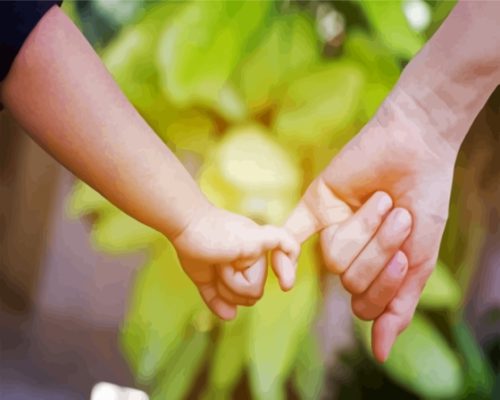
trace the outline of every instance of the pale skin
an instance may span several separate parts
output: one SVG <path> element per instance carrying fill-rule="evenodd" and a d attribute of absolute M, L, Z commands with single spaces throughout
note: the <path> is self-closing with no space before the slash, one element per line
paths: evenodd
<path fill-rule="evenodd" d="M 375 357 L 380 361 L 385 361 L 396 338 L 410 323 L 422 291 L 435 265 L 447 217 L 454 166 L 459 148 L 474 119 L 500 81 L 500 2 L 462 2 L 457 5 L 437 32 L 415 58 L 408 64 L 396 86 L 373 118 L 363 129 L 339 154 L 311 185 L 285 225 L 302 241 L 315 232 L 320 232 L 326 265 L 333 271 L 341 273 L 344 285 L 351 294 L 353 311 L 361 318 L 374 320 L 372 331 L 372 346 Z M 402 249 L 409 259 L 408 271 L 399 289 L 387 297 L 390 291 L 374 291 L 367 281 L 356 279 L 356 271 L 363 269 L 367 275 L 373 276 L 385 269 L 384 261 L 393 258 L 394 248 L 384 237 L 376 239 L 359 252 L 354 262 L 335 250 L 343 246 L 342 239 L 337 236 L 340 230 L 329 228 L 328 211 L 333 207 L 358 208 L 375 190 L 383 190 L 391 196 L 396 207 L 408 209 L 413 219 L 413 227 Z"/>

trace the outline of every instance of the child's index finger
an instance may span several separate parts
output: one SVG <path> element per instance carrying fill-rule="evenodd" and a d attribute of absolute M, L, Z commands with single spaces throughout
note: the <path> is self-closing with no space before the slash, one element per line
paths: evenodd
<path fill-rule="evenodd" d="M 262 256 L 251 265 L 242 270 L 238 270 L 232 264 L 224 264 L 217 267 L 217 273 L 226 286 L 239 295 L 255 298 L 261 298 L 267 275 L 267 258 Z"/>

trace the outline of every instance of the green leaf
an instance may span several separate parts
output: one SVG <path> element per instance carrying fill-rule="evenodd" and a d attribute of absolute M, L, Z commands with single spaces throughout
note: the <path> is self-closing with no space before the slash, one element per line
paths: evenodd
<path fill-rule="evenodd" d="M 312 20 L 307 14 L 296 14 L 278 15 L 263 35 L 263 40 L 251 54 L 245 59 L 235 75 L 235 79 L 249 108 L 254 111 L 259 111 L 268 106 L 277 99 L 282 85 L 319 61 L 320 52 Z"/>
<path fill-rule="evenodd" d="M 360 31 L 353 31 L 348 36 L 344 44 L 344 55 L 354 60 L 358 61 L 367 73 L 367 80 L 381 80 L 384 84 L 393 85 L 399 77 L 401 69 L 398 61 L 390 50 L 382 44 L 375 38 L 371 37 Z"/>
<path fill-rule="evenodd" d="M 357 61 L 364 71 L 365 77 L 365 83 L 363 89 L 363 94 L 360 100 L 363 119 L 363 124 L 373 115 L 399 78 L 401 68 L 398 61 L 392 52 L 375 38 L 369 36 L 359 31 L 352 31 L 348 36 L 344 44 L 344 55 L 348 58 Z"/>
<path fill-rule="evenodd" d="M 256 125 L 241 125 L 233 128 L 226 134 L 202 169 L 199 180 L 200 186 L 209 199 L 219 206 L 260 220 L 264 222 L 277 224 L 282 223 L 294 206 L 300 195 L 301 176 L 296 162 L 284 148 L 271 137 L 263 127 Z"/>
<path fill-rule="evenodd" d="M 106 48 L 102 55 L 102 60 L 130 101 L 149 116 L 155 115 L 164 119 L 168 112 L 172 113 L 174 108 L 166 101 L 159 88 L 159 79 L 155 59 L 160 33 L 164 27 L 172 20 L 182 7 L 179 3 L 170 2 L 158 4 L 150 8 L 143 19 L 136 24 L 125 28 Z"/>
<path fill-rule="evenodd" d="M 166 369 L 164 374 L 158 377 L 158 383 L 151 397 L 152 400 L 179 400 L 185 398 L 195 379 L 201 367 L 210 344 L 208 334 L 195 331 L 178 349 L 174 357 L 174 362 Z"/>
<path fill-rule="evenodd" d="M 302 146 L 329 147 L 331 143 L 338 143 L 346 138 L 341 134 L 354 119 L 356 115 L 363 85 L 363 73 L 357 63 L 342 60 L 328 63 L 313 73 L 295 81 L 288 87 L 274 121 L 274 129 L 283 143 L 291 143 L 298 148 L 304 148 Z"/>
<path fill-rule="evenodd" d="M 226 398 L 231 398 L 231 394 L 234 388 L 241 376 L 244 369 L 247 358 L 245 347 L 248 340 L 247 330 L 248 330 L 248 314 L 251 310 L 242 308 L 239 312 L 237 319 L 235 321 L 227 322 L 221 325 L 221 332 L 217 342 L 214 357 L 210 368 L 209 387 L 209 394 L 207 398 L 219 399 Z"/>
<path fill-rule="evenodd" d="M 256 193 L 269 192 L 280 192 L 289 191 L 297 188 L 299 179 L 298 171 L 289 155 L 283 147 L 267 134 L 266 130 L 256 125 L 248 125 L 234 128 L 226 134 L 218 149 L 216 156 L 216 165 L 224 179 L 241 191 L 250 191 Z"/>
<path fill-rule="evenodd" d="M 463 390 L 464 375 L 459 359 L 439 332 L 425 317 L 417 313 L 409 326 L 397 339 L 392 350 L 389 359 L 381 366 L 390 377 L 411 391 L 425 398 L 445 398 L 456 399 Z M 371 347 L 371 323 L 357 321 L 357 325 L 360 329 L 362 340 L 368 351 Z"/>
<path fill-rule="evenodd" d="M 195 110 L 190 110 L 180 113 L 176 120 L 167 126 L 165 131 L 159 132 L 160 137 L 168 143 L 172 143 L 175 150 L 186 150 L 200 155 L 204 155 L 212 149 L 216 143 L 216 126 L 214 121 L 206 114 Z"/>
<path fill-rule="evenodd" d="M 154 97 L 157 91 L 156 87 L 157 73 L 154 67 L 151 51 L 146 45 L 150 39 L 147 30 L 138 25 L 132 26 L 121 32 L 105 50 L 102 54 L 102 59 L 107 68 L 113 76 L 115 80 L 130 100 L 135 104 L 141 104 L 145 99 Z"/>
<path fill-rule="evenodd" d="M 455 0 L 436 0 L 433 5 L 432 15 L 431 22 L 429 26 L 426 31 L 426 37 L 430 38 L 434 33 L 438 29 L 454 7 L 458 1 Z"/>
<path fill-rule="evenodd" d="M 228 88 L 229 78 L 240 59 L 247 42 L 263 22 L 273 2 L 234 2 L 228 1 L 193 2 L 188 4 L 167 27 L 162 34 L 157 58 L 160 74 L 162 88 L 166 95 L 181 107 L 197 104 L 216 109 L 228 118 L 235 119 L 243 118 L 245 110 L 242 104 L 233 105 L 234 101 L 241 103 Z M 228 103 L 228 89 L 231 97 L 229 108 L 221 106 Z"/>
<path fill-rule="evenodd" d="M 123 25 L 131 22 L 144 6 L 144 0 L 136 0 L 132 1 L 124 0 L 94 0 L 93 3 L 98 12 L 110 22 L 116 25 Z"/>
<path fill-rule="evenodd" d="M 495 376 L 486 358 L 469 328 L 464 320 L 460 319 L 458 322 L 452 325 L 452 330 L 459 350 L 464 360 L 464 364 L 466 369 L 466 378 L 465 382 L 466 388 L 465 392 L 468 394 L 469 398 L 473 398 L 478 400 L 483 399 L 491 399 L 493 387 Z"/>
<path fill-rule="evenodd" d="M 82 30 L 82 26 L 80 18 L 77 11 L 76 6 L 77 0 L 67 0 L 62 3 L 62 4 L 60 8 L 73 22 L 80 30 Z"/>
<path fill-rule="evenodd" d="M 154 253 L 151 261 L 140 271 L 136 281 L 131 301 L 131 305 L 122 332 L 122 345 L 139 381 L 145 383 L 151 382 L 159 371 L 173 356 L 176 350 L 182 342 L 189 322 L 196 310 L 203 307 L 194 286 L 181 269 L 174 248 L 165 240 L 164 245 Z"/>
<path fill-rule="evenodd" d="M 285 399 L 284 384 L 293 367 L 301 342 L 308 333 L 308 328 L 314 315 L 317 302 L 318 290 L 317 276 L 315 272 L 315 257 L 313 241 L 309 241 L 303 250 L 299 263 L 299 271 L 302 270 L 294 289 L 287 293 L 283 293 L 279 288 L 275 279 L 271 279 L 267 287 L 265 296 L 254 308 L 250 320 L 249 335 L 251 339 L 248 342 L 249 366 L 251 390 L 256 399 Z"/>
<path fill-rule="evenodd" d="M 491 399 L 496 399 L 500 398 L 500 372 L 499 372 L 496 377 L 495 384 L 494 383 Z"/>
<path fill-rule="evenodd" d="M 115 208 L 102 214 L 94 225 L 91 236 L 94 244 L 101 250 L 109 253 L 120 254 L 139 250 L 151 246 L 153 242 L 163 239 L 163 235 L 157 231 L 143 224 L 119 210 Z"/>
<path fill-rule="evenodd" d="M 68 204 L 67 211 L 69 215 L 75 218 L 88 214 L 96 212 L 109 211 L 115 207 L 103 196 L 98 192 L 82 181 L 78 181 L 75 185 Z"/>
<path fill-rule="evenodd" d="M 158 32 L 174 16 L 179 7 L 169 3 L 164 5 L 151 8 L 141 21 L 122 30 L 105 49 L 102 53 L 102 60 L 115 79 L 131 100 L 140 99 L 151 94 L 146 91 L 155 88 L 158 76 L 155 64 L 155 49 L 158 43 L 159 36 Z"/>
<path fill-rule="evenodd" d="M 411 28 L 404 13 L 402 0 L 380 1 L 360 0 L 360 4 L 373 29 L 382 42 L 398 56 L 407 59 L 412 58 L 420 49 L 424 43 L 423 37 Z"/>
<path fill-rule="evenodd" d="M 419 302 L 419 307 L 428 308 L 439 308 L 456 309 L 460 304 L 462 297 L 462 292 L 460 287 L 448 267 L 441 262 L 439 260 L 435 269 L 429 279 L 424 289 Z"/>
<path fill-rule="evenodd" d="M 299 352 L 296 363 L 293 379 L 294 385 L 298 393 L 302 399 L 312 400 L 321 398 L 320 397 L 323 386 L 325 373 L 325 368 L 320 356 L 320 352 L 316 337 L 311 331 L 303 340 L 299 348 Z"/>

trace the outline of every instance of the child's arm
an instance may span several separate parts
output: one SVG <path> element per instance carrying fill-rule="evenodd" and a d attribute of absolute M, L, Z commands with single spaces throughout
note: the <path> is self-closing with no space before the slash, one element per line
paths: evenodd
<path fill-rule="evenodd" d="M 1 102 L 8 108 L 15 118 L 36 141 L 71 171 L 95 188 L 119 207 L 140 221 L 159 230 L 171 238 L 177 236 L 197 213 L 202 213 L 209 205 L 193 180 L 180 163 L 140 116 L 119 89 L 91 47 L 81 33 L 56 5 L 49 10 L 31 33 L 22 47 L 1 87 Z"/>
<path fill-rule="evenodd" d="M 251 304 L 261 295 L 253 290 L 262 280 L 262 272 L 256 276 L 244 276 L 251 271 L 265 271 L 267 267 L 266 252 L 278 248 L 287 253 L 290 258 L 281 258 L 279 272 L 288 272 L 279 276 L 283 288 L 288 289 L 293 279 L 295 261 L 299 251 L 297 242 L 284 229 L 260 226 L 248 219 L 216 208 L 209 203 L 187 171 L 141 117 L 121 92 L 91 47 L 80 32 L 58 7 L 52 7 L 40 21 L 24 43 L 0 89 L 0 99 L 17 120 L 34 139 L 71 171 L 133 217 L 165 234 L 175 246 L 184 269 L 197 286 L 207 305 L 220 317 L 228 319 L 234 317 L 237 304 Z M 244 287 L 234 291 L 236 298 L 224 300 L 219 292 L 223 289 L 216 270 L 223 265 L 234 266 L 234 280 L 239 283 L 244 278 Z M 252 265 L 248 271 L 238 271 Z"/>

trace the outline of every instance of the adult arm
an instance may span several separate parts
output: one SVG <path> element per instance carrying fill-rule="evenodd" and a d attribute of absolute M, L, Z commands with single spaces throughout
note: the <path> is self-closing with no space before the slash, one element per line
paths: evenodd
<path fill-rule="evenodd" d="M 412 232 L 402 248 L 409 261 L 409 270 L 399 290 L 387 307 L 381 307 L 376 300 L 365 295 L 368 289 L 358 282 L 367 266 L 387 260 L 394 250 L 378 239 L 376 244 L 378 253 L 367 254 L 367 248 L 361 251 L 348 269 L 342 273 L 343 283 L 351 293 L 355 313 L 361 317 L 376 316 L 372 332 L 372 346 L 376 358 L 381 361 L 386 359 L 396 338 L 410 323 L 421 293 L 435 265 L 443 232 L 447 218 L 454 166 L 459 148 L 473 121 L 500 81 L 500 2 L 470 2 L 462 1 L 457 4 L 440 28 L 424 47 L 406 67 L 396 85 L 373 118 L 351 142 L 334 158 L 330 164 L 311 185 L 287 223 L 301 240 L 320 230 L 325 260 L 332 270 L 337 270 L 342 257 L 333 251 L 336 236 L 328 234 L 330 199 L 337 196 L 353 208 L 357 208 L 375 191 L 382 190 L 390 194 L 396 206 L 408 209 L 413 217 Z"/>

